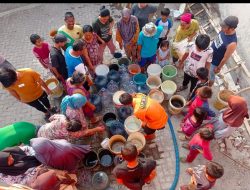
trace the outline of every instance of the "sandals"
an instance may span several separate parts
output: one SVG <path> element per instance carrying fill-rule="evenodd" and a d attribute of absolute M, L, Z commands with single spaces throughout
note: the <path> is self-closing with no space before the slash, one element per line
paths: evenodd
<path fill-rule="evenodd" d="M 180 135 L 179 138 L 179 140 L 184 141 L 190 140 L 190 138 L 185 135 Z"/>
<path fill-rule="evenodd" d="M 177 89 L 177 93 L 178 92 L 182 91 L 188 88 L 188 86 L 181 86 Z"/>

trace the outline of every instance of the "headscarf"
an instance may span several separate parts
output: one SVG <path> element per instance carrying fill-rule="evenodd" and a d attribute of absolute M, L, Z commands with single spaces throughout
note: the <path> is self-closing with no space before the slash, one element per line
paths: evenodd
<path fill-rule="evenodd" d="M 78 109 L 85 105 L 87 101 L 86 97 L 80 94 L 74 94 L 70 96 L 68 95 L 63 98 L 61 104 L 61 111 L 65 116 L 66 112 L 68 106 L 72 108 L 73 109 Z"/>
<path fill-rule="evenodd" d="M 125 44 L 129 43 L 131 39 L 132 39 L 136 32 L 137 20 L 137 18 L 135 16 L 131 15 L 131 10 L 127 8 L 124 8 L 122 11 L 122 17 L 129 17 L 129 21 L 127 22 L 125 22 L 121 17 L 120 21 L 118 21 L 117 25 L 117 29 L 118 29 Z"/>
<path fill-rule="evenodd" d="M 74 171 L 78 168 L 78 164 L 84 157 L 84 155 L 90 151 L 90 146 L 88 145 L 82 145 L 72 144 L 68 142 L 68 141 L 64 139 L 50 140 L 46 138 L 40 137 L 38 138 L 34 138 L 29 141 L 31 145 L 35 151 L 35 156 L 39 161 L 45 165 L 47 165 L 57 169 L 70 171 Z"/>
<path fill-rule="evenodd" d="M 232 95 L 231 95 L 228 100 L 228 102 L 229 108 L 224 111 L 223 114 L 223 121 L 228 124 L 232 127 L 239 127 L 241 126 L 243 122 L 245 117 L 248 118 L 249 118 L 247 105 L 246 101 L 243 97 Z"/>
<path fill-rule="evenodd" d="M 182 21 L 188 24 L 190 23 L 192 18 L 192 14 L 190 13 L 186 13 L 184 14 L 180 17 L 181 21 Z"/>
<path fill-rule="evenodd" d="M 20 148 L 17 146 L 13 147 L 7 148 L 2 151 L 0 151 L 0 173 L 2 173 L 6 175 L 16 176 L 24 173 L 30 168 L 35 167 L 41 164 L 34 156 L 27 156 L 25 152 Z M 11 154 L 14 159 L 14 164 L 10 166 L 8 166 L 8 158 L 10 154 Z"/>

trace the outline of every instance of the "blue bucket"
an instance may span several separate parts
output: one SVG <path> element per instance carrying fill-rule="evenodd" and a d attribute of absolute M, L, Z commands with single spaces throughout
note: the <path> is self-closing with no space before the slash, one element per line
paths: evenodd
<path fill-rule="evenodd" d="M 145 74 L 139 73 L 133 76 L 133 80 L 136 85 L 142 85 L 146 84 L 147 76 Z"/>

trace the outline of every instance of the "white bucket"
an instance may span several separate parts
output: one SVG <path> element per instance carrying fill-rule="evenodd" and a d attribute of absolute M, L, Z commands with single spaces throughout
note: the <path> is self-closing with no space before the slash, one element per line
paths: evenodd
<path fill-rule="evenodd" d="M 98 65 L 95 69 L 95 72 L 97 76 L 103 76 L 107 77 L 107 75 L 109 71 L 109 67 L 108 66 L 104 64 L 102 64 Z"/>
<path fill-rule="evenodd" d="M 156 100 L 157 102 L 161 104 L 164 100 L 164 93 L 161 91 L 157 89 L 153 89 L 149 92 L 148 96 L 152 99 Z"/>
<path fill-rule="evenodd" d="M 177 89 L 177 85 L 175 84 L 176 83 L 170 80 L 168 80 L 164 81 L 161 85 L 161 89 L 162 91 L 165 95 L 165 99 L 167 99 L 167 100 L 175 93 Z"/>
<path fill-rule="evenodd" d="M 158 76 L 149 76 L 146 81 L 147 86 L 151 89 L 156 89 L 160 88 L 162 82 L 160 77 Z"/>
<path fill-rule="evenodd" d="M 162 70 L 161 66 L 158 64 L 150 64 L 147 69 L 148 76 L 156 76 L 160 77 Z"/>
<path fill-rule="evenodd" d="M 134 116 L 130 116 L 125 120 L 124 125 L 125 131 L 129 134 L 136 132 L 139 132 L 142 127 L 142 121 L 137 118 Z"/>
<path fill-rule="evenodd" d="M 186 101 L 184 97 L 180 95 L 174 95 L 170 98 L 169 103 L 169 110 L 171 114 L 178 114 L 182 111 L 186 104 Z M 178 106 L 173 104 L 173 101 L 178 101 Z"/>
<path fill-rule="evenodd" d="M 122 102 L 119 101 L 120 96 L 125 93 L 127 92 L 120 90 L 122 91 L 118 91 L 114 93 L 113 98 L 113 103 L 116 105 L 114 106 L 118 108 L 122 106 L 124 105 L 120 103 Z"/>

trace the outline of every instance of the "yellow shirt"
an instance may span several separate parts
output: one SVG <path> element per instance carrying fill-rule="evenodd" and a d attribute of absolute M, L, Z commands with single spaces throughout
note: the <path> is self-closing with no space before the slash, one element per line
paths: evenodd
<path fill-rule="evenodd" d="M 181 29 L 181 26 L 178 26 L 175 37 L 174 38 L 174 42 L 179 42 L 183 40 L 194 33 L 194 32 L 198 32 L 199 28 L 199 24 L 197 20 L 193 19 L 191 21 L 190 27 L 186 30 Z M 178 56 L 176 52 L 172 49 L 172 53 L 173 57 L 178 58 Z"/>
<path fill-rule="evenodd" d="M 29 68 L 22 68 L 24 69 L 19 69 L 17 70 L 18 74 L 18 78 L 16 82 L 14 84 L 7 88 L 7 90 L 12 90 L 16 92 L 19 96 L 22 102 L 27 103 L 31 102 L 39 98 L 43 93 L 44 92 L 41 86 L 37 81 L 41 80 L 40 79 L 40 74 Z"/>
<path fill-rule="evenodd" d="M 71 38 L 71 39 L 67 36 L 66 35 L 67 39 L 67 42 L 66 47 L 71 46 L 72 46 L 75 40 L 77 40 L 81 39 L 83 35 L 83 31 L 81 26 L 77 25 L 74 25 L 74 26 L 73 30 L 69 30 L 64 24 L 63 26 L 61 26 L 58 30 L 59 33 L 63 32 L 70 36 Z"/>
<path fill-rule="evenodd" d="M 141 120 L 146 123 L 147 127 L 153 129 L 160 129 L 164 127 L 167 121 L 168 117 L 168 116 L 164 108 L 156 101 L 145 95 L 141 93 L 137 93 L 133 99 L 134 115 Z"/>

